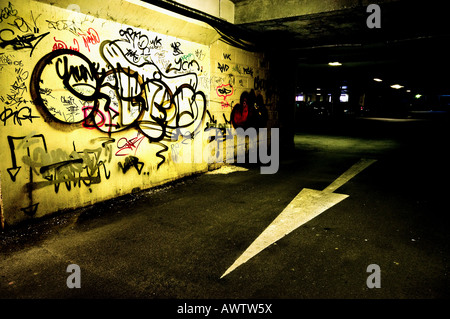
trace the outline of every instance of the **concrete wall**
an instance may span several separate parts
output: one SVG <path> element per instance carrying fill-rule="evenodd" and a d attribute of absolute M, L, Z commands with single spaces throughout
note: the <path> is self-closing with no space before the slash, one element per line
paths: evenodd
<path fill-rule="evenodd" d="M 278 19 L 329 12 L 343 10 L 351 8 L 361 7 L 366 8 L 370 3 L 375 3 L 379 4 L 400 1 L 398 0 L 380 0 L 376 1 L 368 0 L 342 0 L 338 1 L 334 0 L 249 0 L 245 1 L 239 1 L 235 6 L 235 23 L 240 24 L 264 21 L 269 20 Z"/>
<path fill-rule="evenodd" d="M 231 23 L 234 23 L 234 3 L 229 0 L 176 0 L 174 1 L 192 8 L 225 20 Z"/>
<path fill-rule="evenodd" d="M 148 5 L 143 7 L 129 1 L 79 1 L 73 6 L 70 1 L 15 1 L 2 4 L 0 26 L 0 162 L 0 201 L 2 228 L 64 210 L 81 207 L 139 190 L 150 188 L 192 174 L 204 172 L 217 165 L 211 164 L 210 153 L 198 159 L 192 149 L 194 144 L 203 149 L 211 150 L 207 134 L 212 127 L 221 130 L 232 127 L 236 120 L 242 120 L 233 110 L 241 105 L 244 92 L 254 95 L 267 112 L 267 117 L 261 126 L 276 126 L 276 102 L 270 82 L 270 65 L 263 53 L 254 53 L 232 47 L 220 41 L 217 32 L 207 25 Z M 179 161 L 188 154 L 192 161 Z"/>

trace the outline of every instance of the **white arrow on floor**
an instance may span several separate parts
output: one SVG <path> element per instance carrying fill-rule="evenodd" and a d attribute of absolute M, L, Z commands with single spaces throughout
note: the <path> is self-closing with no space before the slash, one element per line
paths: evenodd
<path fill-rule="evenodd" d="M 266 229 L 265 229 L 247 249 L 226 271 L 220 278 L 222 278 L 269 246 L 285 236 L 302 225 L 348 197 L 350 195 L 332 193 L 337 189 L 377 160 L 371 159 L 361 159 L 332 183 L 322 191 L 304 188 L 300 192 Z"/>

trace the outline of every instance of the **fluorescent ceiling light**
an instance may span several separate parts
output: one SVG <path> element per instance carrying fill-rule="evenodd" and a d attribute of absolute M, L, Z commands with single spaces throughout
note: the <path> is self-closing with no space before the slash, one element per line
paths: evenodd
<path fill-rule="evenodd" d="M 395 85 L 391 85 L 391 88 L 396 89 L 400 89 L 404 87 L 404 86 L 397 84 L 393 84 Z"/>
<path fill-rule="evenodd" d="M 333 66 L 340 66 L 343 65 L 339 62 L 329 62 L 328 65 Z"/>
<path fill-rule="evenodd" d="M 377 78 L 372 79 L 377 82 L 381 82 L 384 80 Z"/>

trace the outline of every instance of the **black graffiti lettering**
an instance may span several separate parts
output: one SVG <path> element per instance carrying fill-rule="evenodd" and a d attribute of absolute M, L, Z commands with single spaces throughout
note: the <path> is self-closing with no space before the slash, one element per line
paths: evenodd
<path fill-rule="evenodd" d="M 163 40 L 157 37 L 159 36 L 155 36 L 155 39 L 151 40 L 150 39 L 151 48 L 156 49 L 161 47 L 162 45 L 161 41 Z"/>
<path fill-rule="evenodd" d="M 120 161 L 118 164 L 119 168 L 121 169 L 124 174 L 131 168 L 134 167 L 140 176 L 144 163 L 140 161 L 139 160 L 137 157 L 131 155 L 126 157 L 123 165 Z"/>
<path fill-rule="evenodd" d="M 127 48 L 127 55 L 133 58 L 133 62 L 137 63 L 142 55 L 145 59 L 145 57 L 149 55 L 151 50 L 155 49 L 160 49 L 162 46 L 162 39 L 155 35 L 155 38 L 151 39 L 146 35 L 141 33 L 141 31 L 135 31 L 130 27 L 125 30 L 121 29 L 118 34 L 123 37 L 123 41 L 128 43 L 132 45 L 132 48 Z"/>
<path fill-rule="evenodd" d="M 222 136 L 224 141 L 228 138 L 226 137 L 232 136 L 231 127 L 232 129 L 231 122 L 227 120 L 225 114 L 223 114 L 223 117 L 225 122 L 223 123 L 219 123 L 215 118 L 213 114 L 212 116 L 208 110 L 207 109 L 207 114 L 209 118 L 209 120 L 206 124 L 204 131 L 207 132 L 211 129 L 216 129 L 220 131 L 221 132 L 220 136 Z M 214 140 L 217 136 L 219 135 L 214 135 Z"/>
<path fill-rule="evenodd" d="M 31 27 L 23 18 L 19 17 L 14 20 L 14 23 L 7 23 L 10 24 L 12 26 L 16 27 L 18 30 L 24 33 L 27 32 L 33 32 L 33 30 Z"/>
<path fill-rule="evenodd" d="M 222 114 L 226 125 L 227 124 L 232 124 L 230 120 L 227 119 L 225 114 L 223 112 Z"/>
<path fill-rule="evenodd" d="M 253 76 L 253 69 L 249 67 L 245 67 L 243 68 L 244 74 L 248 74 L 252 76 Z"/>
<path fill-rule="evenodd" d="M 225 87 L 220 87 L 222 88 L 218 88 L 217 91 L 222 95 L 227 95 L 232 92 L 232 89 L 229 89 Z"/>
<path fill-rule="evenodd" d="M 12 65 L 16 66 L 23 67 L 23 63 L 22 60 L 18 60 L 14 61 L 7 55 L 3 54 L 5 53 L 0 53 L 0 66 L 5 65 Z"/>
<path fill-rule="evenodd" d="M 52 21 L 46 20 L 49 29 L 55 29 L 59 31 L 63 31 L 66 30 L 77 36 L 79 32 L 83 32 L 83 30 L 72 20 L 64 20 Z"/>
<path fill-rule="evenodd" d="M 229 54 L 223 53 L 223 58 L 229 60 L 231 60 L 231 54 Z"/>
<path fill-rule="evenodd" d="M 176 63 L 174 64 L 178 65 L 178 68 L 174 68 L 170 67 L 173 65 L 169 64 L 166 69 L 166 73 L 168 73 L 174 71 L 180 72 L 183 71 L 189 71 L 193 70 L 195 71 L 199 71 L 201 70 L 200 66 L 196 60 L 193 60 L 189 62 L 187 61 L 183 61 L 182 58 L 180 58 L 174 62 Z"/>
<path fill-rule="evenodd" d="M 32 24 L 28 22 L 22 17 L 17 17 L 15 18 L 13 23 L 7 23 L 10 25 L 16 28 L 20 31 L 24 33 L 31 32 L 35 33 L 39 33 L 39 29 L 37 25 L 37 19 L 41 16 L 39 15 L 35 18 L 32 11 L 30 11 L 30 15 L 32 22 Z"/>
<path fill-rule="evenodd" d="M 135 31 L 131 28 L 127 28 L 126 30 L 121 29 L 119 32 L 119 35 L 124 37 L 126 41 L 132 44 L 134 49 L 135 48 L 143 49 L 146 48 L 150 43 L 150 42 L 147 36 L 139 31 Z"/>
<path fill-rule="evenodd" d="M 56 62 L 56 73 L 59 78 L 63 80 L 65 84 L 69 85 L 72 78 L 77 83 L 82 81 L 86 83 L 89 81 L 95 81 L 98 70 L 98 65 L 96 68 L 95 64 L 89 63 L 87 68 L 85 65 L 68 65 L 68 57 L 64 55 L 63 59 L 58 58 Z M 61 67 L 62 62 L 63 66 Z"/>
<path fill-rule="evenodd" d="M 60 184 L 64 183 L 68 192 L 74 187 L 89 186 L 101 182 L 101 174 L 108 180 L 110 175 L 106 168 L 106 163 L 111 162 L 113 139 L 95 139 L 90 142 L 101 142 L 101 146 L 93 149 L 85 149 L 81 152 L 76 150 L 75 143 L 73 143 L 73 151 L 68 153 L 60 148 L 48 151 L 45 138 L 42 134 L 35 135 L 31 135 L 19 137 L 7 136 L 10 149 L 12 166 L 6 170 L 14 183 L 19 172 L 24 165 L 29 166 L 29 171 L 28 175 L 29 181 L 25 186 L 26 190 L 28 191 L 29 205 L 23 208 L 24 213 L 32 215 L 36 212 L 38 203 L 34 203 L 32 194 L 33 190 L 53 185 L 56 194 L 59 192 Z M 21 159 L 23 165 L 19 166 L 18 159 Z M 100 173 L 103 167 L 103 174 Z"/>
<path fill-rule="evenodd" d="M 100 52 L 108 70 L 101 68 L 99 63 L 94 63 L 81 53 L 65 49 L 54 51 L 46 55 L 36 64 L 31 78 L 30 91 L 34 103 L 45 118 L 69 125 L 81 125 L 86 128 L 97 129 L 109 134 L 115 133 L 131 127 L 136 129 L 151 142 L 163 148 L 156 155 L 162 160 L 158 165 L 158 169 L 165 160 L 163 153 L 169 149 L 162 141 L 169 141 L 174 131 L 185 136 L 193 135 L 200 127 L 206 110 L 206 97 L 204 93 L 197 90 L 198 78 L 195 72 L 201 69 L 195 60 L 189 61 L 177 60 L 178 68 L 170 68 L 166 71 L 181 71 L 185 73 L 173 75 L 169 72 L 162 72 L 150 59 L 139 65 L 127 52 L 123 45 L 130 43 L 122 40 L 115 41 L 103 41 L 100 46 Z M 41 75 L 51 76 L 52 72 L 61 80 L 61 84 L 52 86 L 53 91 L 66 92 L 65 99 L 69 99 L 68 93 L 84 105 L 80 111 L 73 108 L 65 110 L 62 104 L 52 100 L 45 100 L 43 96 L 41 86 L 45 87 L 48 80 Z M 48 68 L 50 72 L 43 72 Z"/>
<path fill-rule="evenodd" d="M 52 89 L 48 88 L 41 88 L 39 92 L 41 93 L 39 94 L 45 95 L 52 96 L 51 93 L 52 93 Z"/>
<path fill-rule="evenodd" d="M 173 50 L 173 55 L 177 56 L 178 55 L 183 54 L 183 53 L 180 49 L 181 44 L 179 43 L 181 42 L 173 42 L 171 45 L 171 46 Z"/>
<path fill-rule="evenodd" d="M 1 9 L 0 14 L 0 23 L 11 16 L 16 16 L 18 12 L 17 9 L 14 9 L 12 4 L 10 3 L 12 2 L 8 2 L 8 5 Z"/>
<path fill-rule="evenodd" d="M 133 60 L 133 62 L 138 62 L 140 58 L 137 52 L 137 50 L 127 49 L 126 55 L 127 57 L 131 57 Z"/>
<path fill-rule="evenodd" d="M 4 107 L 4 109 L 2 113 L 0 113 L 0 120 L 4 122 L 5 127 L 6 125 L 7 120 L 11 118 L 13 119 L 13 123 L 14 125 L 19 124 L 17 125 L 22 126 L 22 121 L 28 121 L 32 122 L 33 118 L 39 118 L 39 116 L 36 116 L 32 115 L 32 111 L 30 107 L 25 106 L 21 108 L 14 110 L 13 109 Z"/>
<path fill-rule="evenodd" d="M 31 56 L 35 48 L 40 41 L 46 36 L 51 32 L 47 32 L 41 35 L 37 36 L 34 34 L 27 34 L 23 36 L 17 35 L 16 37 L 12 38 L 15 34 L 13 30 L 9 29 L 4 29 L 0 31 L 0 48 L 4 48 L 10 45 L 16 50 L 27 49 L 31 49 L 30 56 Z M 5 39 L 6 36 L 7 38 L 9 33 L 11 39 Z"/>
<path fill-rule="evenodd" d="M 13 62 L 10 57 L 2 52 L 1 54 L 0 52 L 0 65 L 11 65 Z"/>
<path fill-rule="evenodd" d="M 267 80 L 263 79 L 262 79 L 258 76 L 254 78 L 254 89 L 257 90 L 265 90 L 267 86 Z"/>
<path fill-rule="evenodd" d="M 18 156 L 17 157 L 17 152 L 19 152 L 19 156 L 25 154 L 29 156 L 31 152 L 30 147 L 36 144 L 42 144 L 41 148 L 43 148 L 46 152 L 47 148 L 44 136 L 41 134 L 37 135 L 30 135 L 21 137 L 17 137 L 9 136 L 7 137 L 10 150 L 12 166 L 7 169 L 12 181 L 15 181 L 17 175 L 21 169 L 21 166 L 18 166 L 17 160 Z M 30 170 L 30 180 L 32 180 L 32 175 Z"/>
<path fill-rule="evenodd" d="M 20 97 L 18 93 L 14 94 L 7 94 L 6 96 L 6 100 L 4 97 L 0 97 L 0 100 L 9 106 L 13 106 L 17 107 L 21 105 L 23 103 L 25 104 L 29 101 L 25 100 L 21 95 Z"/>
<path fill-rule="evenodd" d="M 217 120 L 216 120 L 214 115 L 211 115 L 211 114 L 208 109 L 206 112 L 209 118 L 209 122 L 206 123 L 206 129 L 210 128 L 211 127 L 215 128 L 217 124 Z"/>
<path fill-rule="evenodd" d="M 58 169 L 58 170 L 62 167 L 70 164 L 79 163 L 83 163 L 83 159 L 82 158 L 78 158 L 76 159 L 68 160 L 59 162 L 44 166 L 41 167 L 39 171 L 42 175 L 43 174 L 52 169 Z"/>
<path fill-rule="evenodd" d="M 30 192 L 34 190 L 53 185 L 56 194 L 59 192 L 60 186 L 63 182 L 69 192 L 73 187 L 90 186 L 101 182 L 102 170 L 105 178 L 109 180 L 110 174 L 106 167 L 106 163 L 110 161 L 111 146 L 104 142 L 101 147 L 90 149 L 85 149 L 82 151 L 77 151 L 74 143 L 74 150 L 69 154 L 61 149 L 58 149 L 48 152 L 46 148 L 39 147 L 35 147 L 32 152 L 28 146 L 28 155 L 22 157 L 22 161 L 25 165 L 29 166 L 31 171 L 35 175 L 35 179 L 39 177 L 44 180 L 30 180 L 26 186 Z"/>
<path fill-rule="evenodd" d="M 26 84 L 21 80 L 18 78 L 19 79 L 15 81 L 14 84 L 11 85 L 11 92 L 12 94 L 16 94 L 20 96 L 22 96 L 25 91 L 26 93 L 27 89 Z"/>
<path fill-rule="evenodd" d="M 218 68 L 222 73 L 228 71 L 229 67 L 227 64 L 221 64 L 219 61 L 218 63 Z"/>

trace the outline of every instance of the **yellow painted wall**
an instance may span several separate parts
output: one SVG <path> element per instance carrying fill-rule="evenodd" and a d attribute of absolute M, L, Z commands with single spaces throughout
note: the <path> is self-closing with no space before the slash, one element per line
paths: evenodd
<path fill-rule="evenodd" d="M 273 126 L 276 119 L 275 104 L 267 86 L 269 64 L 262 53 L 253 53 L 230 46 L 220 41 L 217 32 L 207 25 L 148 5 L 144 7 L 123 0 L 105 1 L 78 1 L 75 6 L 69 1 L 58 1 L 57 5 L 47 1 L 19 1 L 2 2 L 0 24 L 0 183 L 2 227 L 37 218 L 62 210 L 81 207 L 129 193 L 138 189 L 147 189 L 188 175 L 205 171 L 212 167 L 204 158 L 197 162 L 183 163 L 179 159 L 187 154 L 194 158 L 191 147 L 195 144 L 202 149 L 209 147 L 204 131 L 211 127 L 232 127 L 231 110 L 239 103 L 241 94 L 252 90 L 263 98 L 268 110 L 268 126 Z"/>

